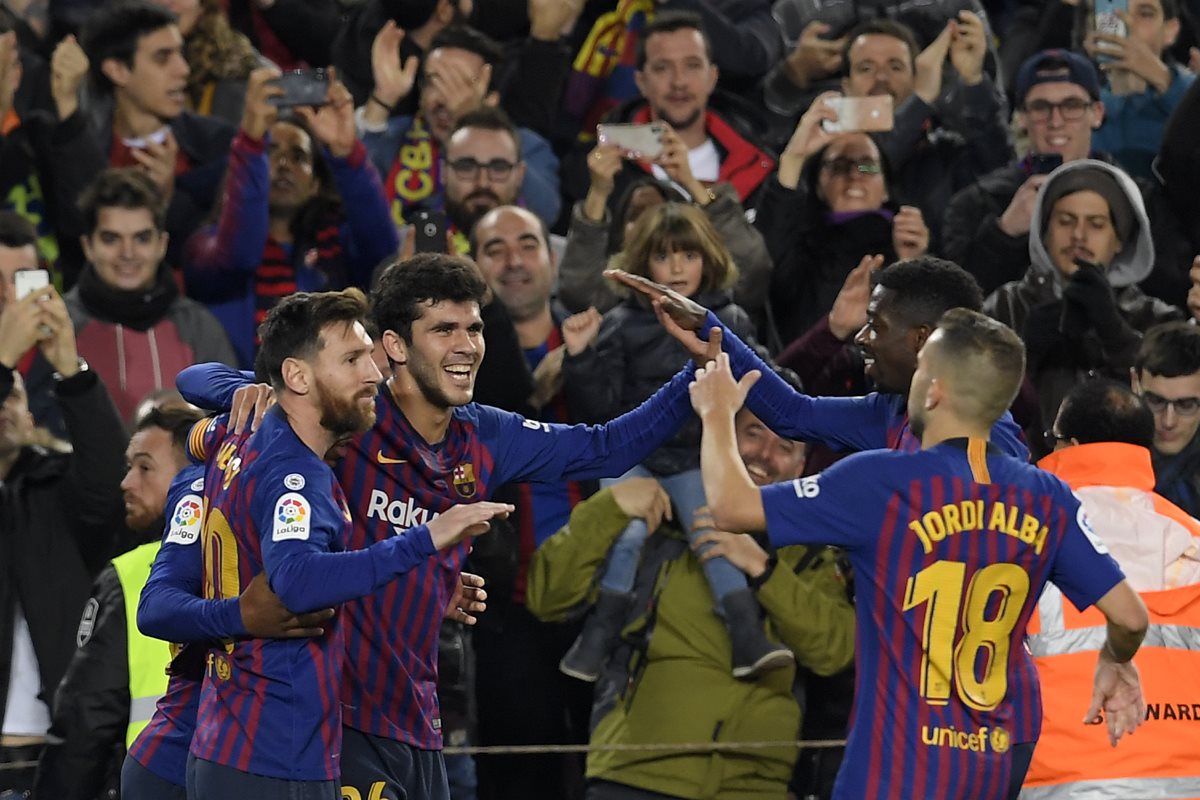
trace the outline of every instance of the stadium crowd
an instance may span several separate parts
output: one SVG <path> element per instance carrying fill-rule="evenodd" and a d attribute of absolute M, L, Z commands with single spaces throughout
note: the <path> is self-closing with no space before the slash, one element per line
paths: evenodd
<path fill-rule="evenodd" d="M 723 407 L 689 382 L 724 346 L 735 379 L 754 368 L 764 375 L 733 418 L 730 445 L 754 488 L 792 482 L 799 498 L 834 464 L 854 475 L 854 452 L 922 449 L 911 410 L 935 402 L 931 362 L 953 330 L 985 324 L 952 309 L 984 313 L 1024 344 L 1014 400 L 986 420 L 992 457 L 1032 463 L 1075 492 L 1081 530 L 1148 608 L 1149 633 L 1136 659 L 1146 704 L 1138 734 L 1109 751 L 1103 725 L 1078 726 L 1091 700 L 1092 669 L 1120 615 L 1082 580 L 1029 597 L 1029 628 L 965 671 L 1005 671 L 1004 735 L 951 731 L 949 749 L 992 752 L 1006 766 L 965 797 L 1200 797 L 1200 690 L 1200 22 L 1195 0 L 5 0 L 0 6 L 0 798 L 331 797 L 352 800 L 830 799 L 846 748 L 787 744 L 848 737 L 857 670 L 868 669 L 864 594 L 877 591 L 841 538 L 720 529 L 729 518 L 794 524 L 770 502 L 764 515 L 713 515 L 707 444 Z M 270 546 L 245 549 L 259 485 L 281 483 Z M 289 753 L 263 750 L 296 709 L 313 712 L 313 740 Z M 284 658 L 310 658 L 317 674 L 294 679 L 295 703 L 266 678 Z M 591 752 L 485 752 L 490 746 L 591 744 Z M 945 796 L 932 769 L 896 797 Z M 896 720 L 861 697 L 858 726 Z M 1005 619 L 1004 602 L 983 598 L 980 625 Z M 232 711 L 264 693 L 263 724 Z M 687 299 L 711 312 L 686 331 Z M 328 548 L 295 556 L 326 525 Z M 290 782 L 317 787 L 309 794 L 271 794 Z M 251 661 L 265 683 L 237 681 Z"/>

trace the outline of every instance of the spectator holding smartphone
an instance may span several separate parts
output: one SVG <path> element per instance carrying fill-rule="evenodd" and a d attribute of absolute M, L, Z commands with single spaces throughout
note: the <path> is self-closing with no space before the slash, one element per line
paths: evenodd
<path fill-rule="evenodd" d="M 283 94 L 276 68 L 256 69 L 249 80 L 241 130 L 233 143 L 221 212 L 217 222 L 197 232 L 186 246 L 183 264 L 190 291 L 220 319 L 233 344 L 241 367 L 251 368 L 257 347 L 256 328 L 279 299 L 293 292 L 367 286 L 373 267 L 398 249 L 398 237 L 387 211 L 380 180 L 356 134 L 350 93 L 335 79 L 328 85 L 327 103 L 318 109 L 299 107 L 294 114 L 280 115 L 277 103 Z"/>
<path fill-rule="evenodd" d="M 822 123 L 839 119 L 836 110 L 824 101 L 838 97 L 837 93 L 826 93 L 817 98 L 802 118 L 782 155 L 778 172 L 767 182 L 756 225 L 763 234 L 775 266 L 770 285 L 766 339 L 769 348 L 777 353 L 829 312 L 849 273 L 868 255 L 881 254 L 885 263 L 922 256 L 928 251 L 929 231 L 918 207 L 896 205 L 888 162 L 873 139 L 863 132 L 828 133 Z"/>
<path fill-rule="evenodd" d="M 1100 94 L 1105 107 L 1105 121 L 1095 136 L 1095 148 L 1109 153 L 1132 176 L 1149 179 L 1153 177 L 1152 164 L 1158 153 L 1167 121 L 1196 76 L 1173 60 L 1168 52 L 1180 33 L 1179 0 L 1131 0 L 1126 11 L 1116 11 L 1127 32 L 1123 35 L 1094 31 L 1085 37 L 1084 48 L 1097 62 L 1108 79 Z"/>
<path fill-rule="evenodd" d="M 1089 374 L 1104 373 L 1120 380 L 1130 373 L 1144 331 L 1158 323 L 1183 317 L 1179 309 L 1144 294 L 1136 285 L 1150 273 L 1154 260 L 1154 246 L 1142 198 L 1131 178 L 1118 168 L 1096 160 L 1081 160 L 1066 164 L 1047 177 L 1036 195 L 1033 212 L 1036 235 L 1030 237 L 1029 256 L 1031 263 L 1023 278 L 1000 287 L 985 300 L 984 311 L 1021 334 L 1028 352 L 1027 373 L 1038 394 L 1042 430 L 1049 430 L 1066 393 Z"/>

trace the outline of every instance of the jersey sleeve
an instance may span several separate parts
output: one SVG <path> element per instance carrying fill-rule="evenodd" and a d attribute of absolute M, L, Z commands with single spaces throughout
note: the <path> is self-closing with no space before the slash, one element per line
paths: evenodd
<path fill-rule="evenodd" d="M 170 488 L 165 509 L 167 518 L 161 546 L 140 597 L 137 612 L 137 626 L 147 636 L 173 642 L 196 642 L 234 638 L 245 635 L 237 599 L 207 600 L 202 598 L 203 558 L 200 537 L 203 521 L 203 468 L 192 466 L 181 471 Z"/>
<path fill-rule="evenodd" d="M 236 390 L 254 382 L 256 376 L 251 372 L 237 370 L 220 363 L 208 362 L 185 368 L 176 376 L 176 387 L 187 401 L 203 409 L 227 411 L 231 407 L 233 395 Z"/>
<path fill-rule="evenodd" d="M 710 311 L 708 326 L 720 325 L 723 329 L 723 349 L 729 354 L 734 375 L 739 377 L 752 370 L 759 370 L 763 376 L 751 389 L 746 400 L 747 407 L 777 434 L 789 439 L 820 443 L 837 450 L 869 450 L 887 447 L 888 426 L 894 414 L 888 396 L 877 394 L 849 398 L 833 397 L 812 397 L 797 391 L 787 383 L 746 344 Z"/>
<path fill-rule="evenodd" d="M 190 462 L 194 464 L 204 464 L 210 455 L 214 453 L 216 449 L 224 438 L 228 430 L 229 415 L 225 413 L 203 419 L 194 424 L 188 434 L 186 454 Z"/>
<path fill-rule="evenodd" d="M 530 482 L 570 479 L 581 480 L 618 476 L 642 461 L 671 437 L 692 413 L 687 387 L 693 378 L 694 366 L 690 363 L 640 406 L 603 425 L 562 425 L 530 420 L 519 415 L 485 406 L 478 406 L 481 436 L 496 455 L 494 485 L 515 481 Z"/>
<path fill-rule="evenodd" d="M 343 531 L 350 518 L 329 468 L 317 461 L 284 461 L 263 476 L 250 503 L 260 540 L 263 562 L 270 587 L 287 608 L 298 614 L 331 607 L 371 592 L 424 561 L 436 552 L 427 525 L 417 526 L 360 550 L 344 551 Z"/>
<path fill-rule="evenodd" d="M 769 541 L 776 547 L 799 544 L 829 544 L 852 550 L 861 546 L 877 532 L 878 525 L 872 525 L 870 516 L 883 508 L 888 500 L 879 489 L 878 454 L 866 453 L 851 456 L 817 475 L 764 487 L 761 491 Z"/>
<path fill-rule="evenodd" d="M 1049 578 L 1080 611 L 1091 606 L 1125 577 L 1117 562 L 1112 558 L 1103 542 L 1093 531 L 1082 506 L 1074 496 L 1070 495 L 1064 504 L 1070 517 L 1061 543 L 1054 557 Z"/>

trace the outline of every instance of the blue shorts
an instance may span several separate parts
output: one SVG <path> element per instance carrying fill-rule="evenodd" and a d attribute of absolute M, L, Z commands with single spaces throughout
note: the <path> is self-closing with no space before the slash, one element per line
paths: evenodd
<path fill-rule="evenodd" d="M 248 773 L 189 755 L 188 796 L 193 800 L 227 800 L 231 798 L 244 798 L 250 800 L 342 800 L 337 781 L 293 781 L 256 775 Z"/>
<path fill-rule="evenodd" d="M 346 727 L 343 730 L 343 744 L 341 760 L 342 797 L 347 800 L 451 800 L 444 760 L 440 750 L 422 750 L 403 742 L 376 736 Z"/>
<path fill-rule="evenodd" d="M 140 763 L 127 755 L 123 762 L 120 780 L 121 795 L 122 800 L 187 800 L 186 787 L 178 785 L 161 777 L 148 769 Z"/>

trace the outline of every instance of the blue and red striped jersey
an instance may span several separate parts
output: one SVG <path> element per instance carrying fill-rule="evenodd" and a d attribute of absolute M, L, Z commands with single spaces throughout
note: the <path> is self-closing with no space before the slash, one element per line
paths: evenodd
<path fill-rule="evenodd" d="M 619 476 L 640 462 L 672 436 L 692 413 L 687 388 L 694 374 L 691 363 L 641 406 L 603 425 L 561 425 L 527 419 L 520 415 L 473 403 L 453 409 L 447 433 L 441 442 L 427 443 L 409 424 L 385 384 L 377 397 L 375 427 L 353 439 L 347 453 L 335 468 L 354 514 L 350 548 L 375 547 L 402 536 L 406 528 L 422 525 L 454 504 L 485 500 L 504 483 L 585 480 Z M 343 695 L 345 725 L 424 749 L 441 749 L 441 722 L 436 690 L 438 630 L 469 546 L 464 543 L 438 553 L 392 583 L 344 607 L 347 657 Z M 184 397 L 203 406 L 227 407 L 234 391 L 249 382 L 251 377 L 218 364 L 203 364 L 182 371 L 176 382 Z"/>
<path fill-rule="evenodd" d="M 186 786 L 186 764 L 189 747 L 195 726 L 200 687 L 198 677 L 185 674 L 179 668 L 173 668 L 166 692 L 157 702 L 154 715 L 129 748 L 129 756 L 155 775 L 178 786 Z M 203 515 L 203 465 L 193 464 L 183 468 L 176 476 L 169 489 L 165 506 L 167 517 L 162 542 L 148 581 L 149 594 L 142 593 L 148 604 L 154 604 L 155 589 L 150 580 L 161 581 L 164 574 L 185 572 L 192 576 L 193 594 L 198 593 L 202 571 L 199 542 Z M 173 666 L 177 662 L 183 647 L 172 645 Z"/>
<path fill-rule="evenodd" d="M 775 432 L 788 438 L 822 444 L 836 451 L 861 451 L 884 449 L 912 452 L 920 451 L 920 440 L 911 432 L 904 395 L 873 393 L 860 397 L 811 397 L 795 391 L 759 359 L 755 353 L 726 328 L 724 332 L 724 348 L 729 352 L 736 375 L 756 368 L 764 374 L 747 395 L 746 405 Z M 1034 696 L 1029 715 L 1020 714 L 1013 725 L 1014 741 L 1018 743 L 1036 742 L 1041 730 L 1040 684 L 1032 658 L 1023 646 L 1020 650 L 1021 661 L 1011 677 L 1014 686 Z M 991 443 L 1006 454 L 1028 462 L 1029 452 L 1022 432 L 1007 411 L 991 430 Z M 720 320 L 710 312 L 709 325 L 719 324 Z"/>
<path fill-rule="evenodd" d="M 350 547 L 359 548 L 386 539 L 455 505 L 488 499 L 499 486 L 515 482 L 553 482 L 618 475 L 638 463 L 670 436 L 691 412 L 686 389 L 692 370 L 684 369 L 645 405 L 603 426 L 566 426 L 526 419 L 519 415 L 474 403 L 454 409 L 445 439 L 430 445 L 411 426 L 386 388 L 379 393 L 375 427 L 355 440 L 336 469 L 342 486 L 346 487 L 355 523 Z M 445 550 L 387 587 L 345 607 L 347 648 L 344 719 L 346 726 L 425 749 L 442 748 L 437 682 L 438 629 L 468 551 L 467 542 Z"/>
<path fill-rule="evenodd" d="M 856 572 L 858 621 L 856 693 L 847 753 L 834 790 L 837 798 L 969 797 L 978 800 L 1007 796 L 1014 721 L 1027 714 L 1040 697 L 1012 680 L 1022 662 L 1025 626 L 1046 581 L 1053 581 L 1079 609 L 1089 607 L 1124 577 L 1091 531 L 1078 501 L 1060 479 L 1003 453 L 982 440 L 958 439 L 915 453 L 877 451 L 850 456 L 819 475 L 762 489 L 762 497 L 772 544 L 826 543 L 845 548 Z"/>
<path fill-rule="evenodd" d="M 272 588 L 288 608 L 300 613 L 329 605 L 319 586 L 305 586 L 297 568 L 312 560 L 310 556 L 345 550 L 351 521 L 343 495 L 331 469 L 296 436 L 278 406 L 265 416 L 259 430 L 249 437 L 231 437 L 212 453 L 205 479 L 204 592 L 209 599 L 236 598 L 257 573 L 266 572 Z M 321 638 L 229 641 L 209 652 L 191 752 L 199 758 L 253 774 L 288 780 L 332 780 L 338 778 L 341 735 L 338 690 L 345 649 L 339 617 L 332 618 Z"/>

